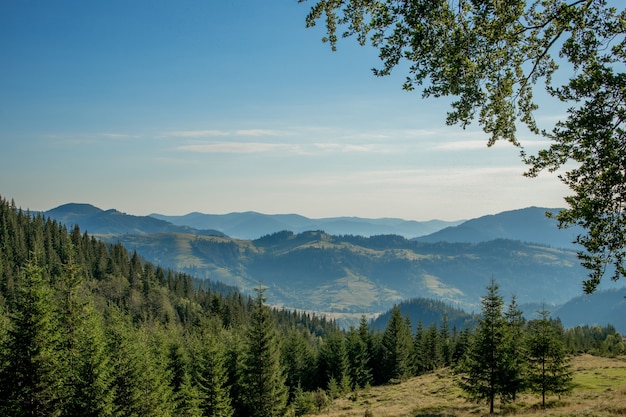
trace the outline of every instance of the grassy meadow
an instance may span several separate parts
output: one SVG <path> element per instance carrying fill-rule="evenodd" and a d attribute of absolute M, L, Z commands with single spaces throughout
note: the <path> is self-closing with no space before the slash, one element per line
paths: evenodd
<path fill-rule="evenodd" d="M 337 399 L 320 414 L 313 415 L 329 417 L 363 417 L 367 413 L 373 417 L 472 417 L 489 415 L 487 405 L 468 402 L 454 381 L 454 376 L 449 369 L 443 369 L 434 373 L 413 378 L 400 384 L 369 388 Z M 541 409 L 541 399 L 539 395 L 521 394 L 515 403 L 496 407 L 496 415 L 534 416 L 551 417 L 561 416 L 588 417 L 602 417 L 626 415 L 626 357 L 614 358 L 606 358 L 587 355 L 572 357 L 573 382 L 575 386 L 571 394 L 562 397 L 550 396 L 546 398 L 546 410 Z"/>

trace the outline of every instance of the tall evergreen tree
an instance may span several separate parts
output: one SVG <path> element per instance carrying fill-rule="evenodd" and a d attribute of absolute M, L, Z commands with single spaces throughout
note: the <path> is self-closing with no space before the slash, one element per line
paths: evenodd
<path fill-rule="evenodd" d="M 171 377 L 170 384 L 173 393 L 174 415 L 178 417 L 202 417 L 202 412 L 200 408 L 201 401 L 198 386 L 192 378 L 192 371 L 187 346 L 183 346 L 180 335 L 175 335 L 170 342 L 168 357 L 168 366 Z"/>
<path fill-rule="evenodd" d="M 228 384 L 228 376 L 226 364 L 226 352 L 219 336 L 206 331 L 202 336 L 199 346 L 195 355 L 195 380 L 200 392 L 200 407 L 202 411 L 202 416 L 207 417 L 231 417 L 234 412 L 231 402 L 230 391 Z"/>
<path fill-rule="evenodd" d="M 335 396 L 344 392 L 348 391 L 350 387 L 349 364 L 345 338 L 343 332 L 336 330 L 327 335 L 319 349 L 318 362 L 318 371 L 320 374 L 320 381 L 323 387 L 326 387 L 331 392 L 331 396 Z"/>
<path fill-rule="evenodd" d="M 413 351 L 413 344 L 410 325 L 402 318 L 400 307 L 395 304 L 392 310 L 391 315 L 382 337 L 382 358 L 383 372 L 386 381 L 395 380 L 401 380 L 405 379 L 411 375 Z"/>
<path fill-rule="evenodd" d="M 509 359 L 506 362 L 506 366 L 504 378 L 505 389 L 508 393 L 513 401 L 516 399 L 517 393 L 525 390 L 526 376 L 526 360 L 524 327 L 525 321 L 523 314 L 517 303 L 516 296 L 512 296 L 507 310 L 504 314 L 508 328 L 507 346 L 505 348 Z"/>
<path fill-rule="evenodd" d="M 372 334 L 372 331 L 369 326 L 366 316 L 362 315 L 360 319 L 358 330 L 359 336 L 364 343 L 367 349 L 367 366 L 369 373 L 369 379 L 368 383 L 371 384 L 374 382 L 375 378 L 374 372 L 375 360 L 375 353 L 374 338 Z"/>
<path fill-rule="evenodd" d="M 313 347 L 309 341 L 308 333 L 302 332 L 295 330 L 290 330 L 282 345 L 282 356 L 286 374 L 286 382 L 289 389 L 289 398 L 293 399 L 298 388 L 311 391 L 315 388 L 316 382 L 316 374 L 315 370 L 316 362 L 316 357 Z"/>
<path fill-rule="evenodd" d="M 419 320 L 416 329 L 416 331 L 413 337 L 413 367 L 415 375 L 419 375 L 425 372 L 426 364 L 425 350 L 424 343 L 425 333 L 422 320 Z"/>
<path fill-rule="evenodd" d="M 71 261 L 65 265 L 63 274 L 58 280 L 58 292 L 61 296 L 60 306 L 62 330 L 61 334 L 62 362 L 64 366 L 63 391 L 63 416 L 71 416 L 98 417 L 111 415 L 113 411 L 113 392 L 111 388 L 112 379 L 106 347 L 102 316 L 95 310 L 90 299 L 78 293 L 83 277 L 77 266 Z"/>
<path fill-rule="evenodd" d="M 140 374 L 140 385 L 141 393 L 139 405 L 140 415 L 157 415 L 165 417 L 172 415 L 174 407 L 173 394 L 170 384 L 171 376 L 168 367 L 168 347 L 166 331 L 158 323 L 148 323 L 138 328 L 136 332 L 138 339 Z"/>
<path fill-rule="evenodd" d="M 489 412 L 493 415 L 495 398 L 499 396 L 504 401 L 509 401 L 505 378 L 509 359 L 507 350 L 508 342 L 508 330 L 506 321 L 503 314 L 503 308 L 504 302 L 499 293 L 499 287 L 493 279 L 487 288 L 488 294 L 481 299 L 482 310 L 475 333 L 468 349 L 458 369 L 462 373 L 460 385 L 470 399 L 479 402 L 486 401 L 489 405 Z"/>
<path fill-rule="evenodd" d="M 36 265 L 35 261 L 31 261 L 23 269 L 20 275 L 15 299 L 11 306 L 12 312 L 4 348 L 0 350 L 4 357 L 0 358 L 0 362 L 4 365 L 0 371 L 0 415 L 21 417 L 58 416 L 61 412 L 61 393 L 63 373 L 60 358 L 60 337 L 57 317 L 55 313 L 51 287 L 44 278 L 42 268 Z"/>
<path fill-rule="evenodd" d="M 542 407 L 545 408 L 547 394 L 551 393 L 558 394 L 564 393 L 572 389 L 570 384 L 572 377 L 564 346 L 562 331 L 557 324 L 549 319 L 549 312 L 544 308 L 539 311 L 540 319 L 529 322 L 528 331 L 528 349 L 529 383 L 530 390 L 535 393 L 540 393 L 542 397 Z"/>
<path fill-rule="evenodd" d="M 244 363 L 246 356 L 247 349 L 246 342 L 246 335 L 243 328 L 233 328 L 224 333 L 221 337 L 226 350 L 227 386 L 230 386 L 231 404 L 237 416 L 242 415 L 246 415 L 245 391 L 245 387 L 242 386 L 244 377 L 243 373 L 245 368 Z"/>
<path fill-rule="evenodd" d="M 248 331 L 246 337 L 246 343 L 247 347 L 244 359 L 241 385 L 244 403 L 248 417 L 271 417 L 283 415 L 285 409 L 287 397 L 287 391 L 285 385 L 285 376 L 281 365 L 279 344 L 273 321 L 268 308 L 265 305 L 264 290 L 259 286 L 251 317 Z"/>
<path fill-rule="evenodd" d="M 366 387 L 372 383 L 372 373 L 369 364 L 370 358 L 367 344 L 361 337 L 359 330 L 351 326 L 347 336 L 347 352 L 349 367 L 349 374 L 353 389 Z"/>
<path fill-rule="evenodd" d="M 443 366 L 447 366 L 451 365 L 452 357 L 453 346 L 453 342 L 450 333 L 449 323 L 448 319 L 447 314 L 444 313 L 440 327 L 439 335 L 440 339 L 441 347 L 441 353 L 443 364 Z"/>
<path fill-rule="evenodd" d="M 444 359 L 442 345 L 443 345 L 441 335 L 437 328 L 435 321 L 428 326 L 425 332 L 422 333 L 422 343 L 423 371 L 432 371 L 444 366 Z"/>
<path fill-rule="evenodd" d="M 131 417 L 151 415 L 168 416 L 172 415 L 174 407 L 173 395 L 170 383 L 171 378 L 167 364 L 167 348 L 161 331 L 157 326 L 152 324 L 143 326 L 139 328 L 134 327 L 129 317 L 113 309 L 109 319 L 109 345 L 108 349 L 112 359 L 114 394 L 114 415 L 122 417 Z"/>

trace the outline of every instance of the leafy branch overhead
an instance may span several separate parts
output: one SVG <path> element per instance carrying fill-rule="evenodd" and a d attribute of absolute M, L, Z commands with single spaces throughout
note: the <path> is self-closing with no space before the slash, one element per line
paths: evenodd
<path fill-rule="evenodd" d="M 587 231 L 576 239 L 583 248 L 578 254 L 590 275 L 583 285 L 588 293 L 595 290 L 608 267 L 613 266 L 613 280 L 626 276 L 624 262 L 626 244 L 624 207 L 626 174 L 626 137 L 624 133 L 626 80 L 626 10 L 619 10 L 604 0 L 432 0 L 319 0 L 312 6 L 306 21 L 308 28 L 324 21 L 327 35 L 323 40 L 336 49 L 339 37 L 355 37 L 361 45 L 370 44 L 378 49 L 382 65 L 372 71 L 378 76 L 388 75 L 396 68 L 408 69 L 403 88 L 410 91 L 420 87 L 423 97 L 454 97 L 447 119 L 447 124 L 467 126 L 476 120 L 488 136 L 488 146 L 502 139 L 520 147 L 522 160 L 530 166 L 525 176 L 534 177 L 544 170 L 554 171 L 565 168 L 560 177 L 573 193 L 565 199 L 569 207 L 557 215 L 560 227 L 580 225 Z M 537 88 L 543 89 L 556 102 L 569 108 L 565 117 L 549 129 L 540 129 L 534 117 L 539 107 L 535 97 Z M 517 129 L 521 125 L 550 140 L 550 146 L 533 155 L 528 155 L 521 145 Z"/>

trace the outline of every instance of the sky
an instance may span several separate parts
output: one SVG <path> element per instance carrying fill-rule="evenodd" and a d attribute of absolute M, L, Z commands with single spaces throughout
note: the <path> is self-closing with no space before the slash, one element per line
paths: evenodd
<path fill-rule="evenodd" d="M 313 218 L 352 216 L 375 218 L 392 217 L 414 220 L 461 220 L 530 206 L 563 207 L 568 190 L 555 175 L 545 174 L 535 179 L 524 178 L 518 149 L 506 143 L 487 148 L 487 139 L 478 127 L 444 126 L 449 100 L 421 98 L 419 92 L 404 92 L 401 87 L 405 74 L 398 72 L 388 77 L 375 77 L 370 70 L 379 63 L 375 49 L 358 46 L 353 38 L 339 42 L 337 53 L 321 41 L 323 28 L 305 28 L 305 18 L 313 2 L 299 3 L 295 0 L 169 0 L 97 1 L 1 0 L 0 5 L 0 196 L 27 210 L 47 210 L 66 203 L 87 203 L 136 215 L 155 213 L 175 215 L 197 212 L 217 214 L 250 211 L 272 214 L 296 213 Z M 538 122 L 554 120 L 563 115 L 547 106 L 537 116 Z M 542 143 L 522 132 L 522 139 L 530 152 Z"/>

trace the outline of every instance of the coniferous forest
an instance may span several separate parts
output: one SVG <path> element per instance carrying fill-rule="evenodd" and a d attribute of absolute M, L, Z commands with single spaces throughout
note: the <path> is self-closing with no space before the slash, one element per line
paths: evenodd
<path fill-rule="evenodd" d="M 394 383 L 447 366 L 458 371 L 460 383 L 469 399 L 488 403 L 493 411 L 494 398 L 504 402 L 514 401 L 517 392 L 528 391 L 544 396 L 567 392 L 571 376 L 567 355 L 583 352 L 613 355 L 624 353 L 622 338 L 611 326 L 565 329 L 545 311 L 529 322 L 522 316 L 513 298 L 507 307 L 494 281 L 486 290 L 482 312 L 470 329 L 450 326 L 446 315 L 434 324 L 411 323 L 395 306 L 384 330 L 373 330 L 365 318 L 349 329 L 341 329 L 331 320 L 301 312 L 269 308 L 261 282 L 254 296 L 245 296 L 232 287 L 163 268 L 144 261 L 138 253 L 130 253 L 120 244 L 105 244 L 74 227 L 70 230 L 53 220 L 18 209 L 15 203 L 0 198 L 0 415 L 13 416 L 263 416 L 301 415 L 322 410 L 336 396 L 371 385 Z"/>

